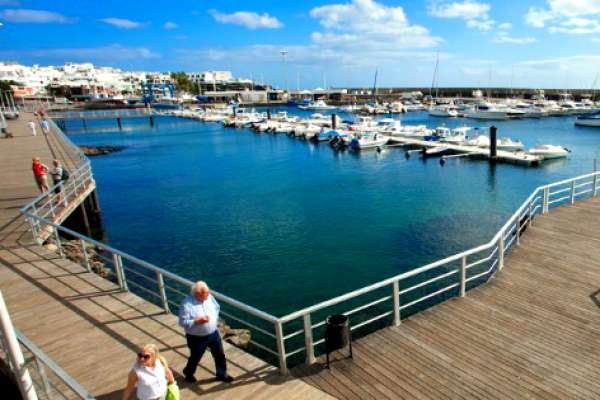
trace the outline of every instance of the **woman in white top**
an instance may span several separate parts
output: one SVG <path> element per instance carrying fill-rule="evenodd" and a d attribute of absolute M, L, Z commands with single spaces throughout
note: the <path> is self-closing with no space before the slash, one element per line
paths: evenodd
<path fill-rule="evenodd" d="M 138 354 L 137 362 L 133 366 L 128 376 L 128 381 L 123 393 L 122 400 L 128 400 L 134 388 L 137 387 L 136 394 L 139 400 L 161 400 L 165 398 L 167 391 L 167 384 L 174 383 L 174 377 L 164 357 L 160 356 L 158 349 L 154 344 L 148 344 L 143 347 Z"/>

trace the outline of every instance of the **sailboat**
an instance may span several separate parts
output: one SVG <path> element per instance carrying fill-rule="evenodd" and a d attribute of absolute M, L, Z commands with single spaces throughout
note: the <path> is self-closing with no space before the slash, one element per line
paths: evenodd
<path fill-rule="evenodd" d="M 429 115 L 439 117 L 458 117 L 458 111 L 456 107 L 452 104 L 438 104 L 439 76 L 439 51 L 436 57 L 436 63 L 432 83 L 432 93 L 435 87 L 435 97 L 434 101 L 435 103 L 428 111 Z"/>

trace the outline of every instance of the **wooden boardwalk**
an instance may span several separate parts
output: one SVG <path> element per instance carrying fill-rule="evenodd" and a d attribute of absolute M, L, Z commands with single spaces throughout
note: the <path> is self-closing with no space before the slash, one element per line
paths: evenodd
<path fill-rule="evenodd" d="M 171 364 L 179 381 L 188 353 L 184 336 L 174 315 L 165 315 L 162 309 L 129 292 L 123 292 L 113 283 L 85 270 L 82 266 L 61 258 L 41 247 L 32 244 L 28 231 L 29 226 L 19 214 L 19 208 L 37 195 L 31 171 L 31 157 L 38 154 L 46 164 L 54 158 L 62 158 L 71 169 L 77 161 L 77 155 L 53 136 L 45 137 L 39 132 L 37 137 L 32 137 L 24 126 L 29 118 L 25 115 L 18 121 L 11 121 L 9 128 L 15 135 L 15 139 L 0 139 L 0 286 L 15 326 L 98 399 L 120 399 L 128 372 L 134 362 L 138 346 L 148 343 L 155 343 Z M 182 399 L 331 399 L 328 394 L 300 380 L 279 376 L 278 369 L 235 347 L 225 344 L 230 373 L 237 379 L 232 385 L 214 381 L 214 367 L 211 356 L 207 353 L 196 375 L 200 382 L 192 385 L 182 384 Z"/>
<path fill-rule="evenodd" d="M 549 215 L 537 218 L 521 239 L 521 245 L 513 250 L 506 259 L 506 267 L 488 283 L 468 292 L 466 298 L 453 298 L 433 308 L 404 320 L 400 327 L 389 327 L 354 342 L 354 360 L 345 359 L 339 353 L 330 370 L 322 369 L 322 361 L 310 367 L 302 366 L 293 370 L 294 375 L 340 399 L 600 399 L 600 255 L 600 198 L 552 210 Z"/>

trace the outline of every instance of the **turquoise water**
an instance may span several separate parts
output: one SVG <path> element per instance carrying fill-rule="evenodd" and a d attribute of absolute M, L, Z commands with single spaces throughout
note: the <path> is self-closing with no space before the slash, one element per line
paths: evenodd
<path fill-rule="evenodd" d="M 66 131 L 76 144 L 128 146 L 124 151 L 92 159 L 109 242 L 114 246 L 191 279 L 204 279 L 218 291 L 277 315 L 319 302 L 488 241 L 522 201 L 539 185 L 592 171 L 593 158 L 600 158 L 600 130 L 573 127 L 574 117 L 495 122 L 500 135 L 522 140 L 528 148 L 541 143 L 561 144 L 573 150 L 569 159 L 553 161 L 536 168 L 500 164 L 494 167 L 485 162 L 454 158 L 441 167 L 437 159 L 406 158 L 402 149 L 357 153 L 333 151 L 327 144 L 316 145 L 282 135 L 258 134 L 246 129 L 223 129 L 219 125 L 161 116 L 153 129 L 145 119 L 124 121 L 124 131 L 118 131 L 115 121 L 94 121 L 85 132 L 78 121 L 70 121 Z M 403 123 L 454 126 L 465 124 L 476 125 L 475 121 L 433 118 L 421 112 L 402 115 Z"/>

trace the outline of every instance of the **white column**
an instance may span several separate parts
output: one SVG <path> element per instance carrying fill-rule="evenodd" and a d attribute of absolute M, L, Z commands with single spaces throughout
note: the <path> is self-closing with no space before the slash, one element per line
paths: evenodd
<path fill-rule="evenodd" d="M 37 400 L 38 398 L 28 370 L 25 366 L 25 362 L 23 354 L 20 347 L 5 303 L 1 291 L 0 292 L 0 327 L 7 347 L 6 351 L 15 370 L 17 381 L 23 399 L 28 400 Z"/>

